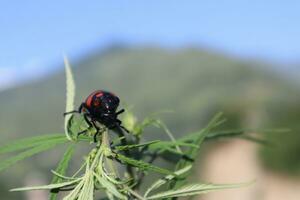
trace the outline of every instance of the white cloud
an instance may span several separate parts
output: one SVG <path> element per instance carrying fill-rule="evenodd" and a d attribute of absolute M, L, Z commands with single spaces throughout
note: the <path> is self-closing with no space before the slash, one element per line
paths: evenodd
<path fill-rule="evenodd" d="M 6 67 L 1 67 L 0 65 L 0 91 L 9 88 L 13 87 L 18 84 L 21 84 L 26 81 L 40 78 L 46 75 L 47 75 L 50 70 L 50 68 L 40 59 L 39 59 L 33 58 L 35 59 L 31 59 L 22 66 L 18 66 L 18 67 L 14 66 Z"/>
<path fill-rule="evenodd" d="M 17 72 L 16 68 L 10 67 L 0 67 L 0 91 L 13 86 L 16 82 L 16 77 L 18 72 Z"/>

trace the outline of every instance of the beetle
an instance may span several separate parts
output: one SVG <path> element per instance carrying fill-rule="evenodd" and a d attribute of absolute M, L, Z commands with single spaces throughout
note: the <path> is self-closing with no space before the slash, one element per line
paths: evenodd
<path fill-rule="evenodd" d="M 64 115 L 75 113 L 82 113 L 85 120 L 90 127 L 94 127 L 97 131 L 94 137 L 94 142 L 97 142 L 96 138 L 100 131 L 100 127 L 97 124 L 97 122 L 104 125 L 109 129 L 113 129 L 117 128 L 120 130 L 122 129 L 128 132 L 126 128 L 121 125 L 122 122 L 118 119 L 118 115 L 119 115 L 125 111 L 124 109 L 117 111 L 118 105 L 119 107 L 120 99 L 116 95 L 110 92 L 102 90 L 96 90 L 89 95 L 83 103 L 79 106 L 78 110 L 76 110 L 64 113 Z M 78 133 L 78 135 L 82 134 L 86 132 L 86 130 Z"/>

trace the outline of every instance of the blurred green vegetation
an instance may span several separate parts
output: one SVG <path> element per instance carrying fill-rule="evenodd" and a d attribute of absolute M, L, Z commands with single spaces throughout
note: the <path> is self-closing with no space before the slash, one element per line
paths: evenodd
<path fill-rule="evenodd" d="M 292 128 L 290 133 L 266 133 L 267 138 L 274 143 L 274 147 L 262 148 L 260 152 L 262 163 L 270 169 L 291 174 L 300 174 L 300 125 L 299 121 L 300 111 L 300 92 L 297 85 L 278 73 L 273 72 L 262 63 L 240 60 L 204 50 L 191 48 L 173 51 L 156 48 L 119 48 L 115 47 L 100 53 L 96 52 L 76 62 L 71 60 L 71 64 L 74 68 L 75 77 L 77 84 L 76 102 L 78 106 L 92 90 L 103 89 L 111 91 L 117 94 L 125 104 L 134 105 L 134 111 L 141 117 L 145 117 L 150 113 L 164 109 L 171 109 L 174 113 L 163 116 L 165 122 L 176 135 L 201 128 L 213 114 L 219 111 L 223 111 L 228 119 L 227 128 Z M 0 115 L 0 126 L 1 140 L 0 145 L 7 141 L 34 135 L 63 132 L 63 116 L 65 100 L 65 80 L 63 68 L 60 72 L 44 80 L 32 83 L 0 93 L 1 110 Z M 11 188 L 25 185 L 24 179 L 30 176 L 26 173 L 44 172 L 46 180 L 50 181 L 49 168 L 54 168 L 60 158 L 59 149 L 49 153 L 38 156 L 1 174 L 0 185 Z M 22 197 L 6 193 L 2 193 L 5 199 L 18 199 Z M 8 182 L 5 178 L 14 175 Z M 156 138 L 159 133 L 153 132 Z"/>

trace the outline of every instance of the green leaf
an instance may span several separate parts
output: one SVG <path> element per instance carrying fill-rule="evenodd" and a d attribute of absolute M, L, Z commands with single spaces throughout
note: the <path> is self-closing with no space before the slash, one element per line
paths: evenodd
<path fill-rule="evenodd" d="M 210 132 L 213 128 L 217 127 L 220 123 L 222 121 L 221 118 L 223 114 L 221 113 L 217 113 L 213 118 L 208 124 L 205 128 L 198 132 L 197 137 L 193 140 L 193 144 L 197 145 L 200 149 L 200 147 L 205 138 Z M 187 154 L 190 158 L 195 159 L 197 155 L 198 149 L 191 148 L 189 152 Z M 179 169 L 184 167 L 190 163 L 191 161 L 186 160 L 182 160 L 176 167 L 176 169 Z"/>
<path fill-rule="evenodd" d="M 168 128 L 162 121 L 158 120 L 156 120 L 156 125 L 157 123 L 158 127 L 162 128 L 167 135 L 170 139 L 175 145 L 175 147 L 177 151 L 182 153 L 182 151 L 179 146 L 179 145 L 176 144 L 176 140 L 172 133 L 171 132 Z"/>
<path fill-rule="evenodd" d="M 114 184 L 113 184 L 104 178 L 99 176 L 98 174 L 94 173 L 94 175 L 102 186 L 108 191 L 109 191 L 109 193 L 113 195 L 119 199 L 127 199 L 123 194 L 119 192 L 119 191 Z"/>
<path fill-rule="evenodd" d="M 69 181 L 67 182 L 52 184 L 40 186 L 24 187 L 20 188 L 16 188 L 9 190 L 12 192 L 24 191 L 39 190 L 49 190 L 53 189 L 62 188 L 68 186 L 73 185 L 80 181 L 82 179 L 77 179 L 75 180 Z"/>
<path fill-rule="evenodd" d="M 88 172 L 88 174 L 86 174 L 84 179 L 84 183 L 79 196 L 78 199 L 79 200 L 93 200 L 94 196 L 94 177 L 92 172 Z"/>
<path fill-rule="evenodd" d="M 252 135 L 249 133 L 264 133 L 271 132 L 275 133 L 279 132 L 279 133 L 288 131 L 288 129 L 279 129 L 261 130 L 242 129 L 239 129 L 235 130 L 227 130 L 223 131 L 213 132 L 207 135 L 208 136 L 204 139 L 207 140 L 222 138 L 231 137 L 236 137 L 251 141 L 262 145 L 272 145 L 270 142 L 264 139 L 259 138 Z M 192 136 L 189 137 L 191 138 L 185 137 L 187 138 L 181 138 L 185 141 L 190 140 L 190 141 L 193 140 Z"/>
<path fill-rule="evenodd" d="M 163 199 L 175 197 L 183 197 L 196 195 L 210 192 L 215 191 L 227 189 L 231 189 L 241 187 L 250 185 L 252 182 L 251 183 L 231 184 L 192 184 L 181 187 L 175 190 L 171 190 L 159 193 L 151 196 L 147 198 L 148 200 L 157 199 Z"/>
<path fill-rule="evenodd" d="M 274 144 L 272 144 L 268 141 L 264 139 L 256 137 L 249 135 L 242 135 L 238 137 L 240 138 L 251 141 L 252 142 L 254 142 L 261 145 L 271 146 Z"/>
<path fill-rule="evenodd" d="M 160 179 L 151 185 L 147 190 L 144 195 L 144 197 L 147 197 L 150 192 L 158 188 L 166 183 L 171 180 L 175 178 L 175 176 L 171 175 L 169 175 L 165 177 L 161 179 Z M 175 172 L 173 173 L 178 176 L 183 174 L 190 170 L 192 167 L 193 166 L 190 165 L 186 166 L 186 167 Z"/>
<path fill-rule="evenodd" d="M 177 151 L 182 153 L 182 151 L 178 145 L 176 144 L 176 140 L 172 133 L 171 132 L 168 128 L 161 120 L 149 117 L 148 117 L 144 119 L 143 122 L 135 127 L 136 130 L 135 130 L 138 134 L 138 135 L 142 132 L 144 128 L 150 125 L 153 125 L 164 130 L 164 131 L 170 139 L 175 145 L 174 145 Z"/>
<path fill-rule="evenodd" d="M 73 143 L 72 145 L 70 145 L 64 154 L 57 167 L 55 171 L 57 173 L 61 175 L 65 175 L 66 169 L 67 171 L 68 166 L 73 154 L 75 146 Z M 56 175 L 55 175 L 52 180 L 51 183 L 54 184 L 62 182 L 63 179 L 60 177 Z M 57 197 L 57 191 L 51 191 L 50 199 L 53 200 L 55 200 Z"/>
<path fill-rule="evenodd" d="M 59 140 L 61 141 L 54 141 L 50 142 L 47 144 L 40 145 L 32 148 L 23 152 L 22 152 L 17 155 L 12 157 L 5 160 L 0 163 L 0 172 L 5 169 L 24 159 L 32 156 L 36 154 L 47 150 L 54 147 L 59 144 L 65 143 L 67 141 L 63 140 Z"/>
<path fill-rule="evenodd" d="M 158 140 L 154 140 L 156 141 L 152 141 L 140 144 L 127 145 L 123 146 L 116 146 L 115 149 L 119 151 L 123 151 L 128 150 L 133 148 L 137 148 L 151 145 L 157 143 L 161 142 Z"/>
<path fill-rule="evenodd" d="M 77 178 L 61 175 L 63 174 L 60 174 L 57 172 L 53 170 L 50 171 L 56 176 L 62 179 L 67 180 L 73 180 Z"/>
<path fill-rule="evenodd" d="M 166 169 L 165 169 L 152 165 L 141 160 L 137 160 L 130 158 L 127 157 L 123 155 L 119 154 L 116 154 L 114 155 L 116 159 L 122 161 L 122 162 L 133 166 L 138 168 L 143 171 L 147 171 L 147 170 L 156 172 L 158 173 L 167 175 L 174 174 L 174 173 Z"/>
<path fill-rule="evenodd" d="M 66 56 L 64 58 L 66 77 L 66 112 L 69 112 L 74 110 L 75 108 L 74 104 L 75 98 L 75 82 L 73 76 L 72 70 L 68 60 Z M 68 140 L 74 140 L 74 136 L 70 135 L 69 130 L 69 121 L 70 121 L 72 117 L 71 113 L 70 115 L 66 115 L 65 118 L 64 123 L 65 133 Z"/>
<path fill-rule="evenodd" d="M 234 137 L 239 136 L 244 134 L 249 130 L 238 129 L 236 130 L 226 130 L 222 131 L 212 132 L 207 135 L 205 139 L 206 140 L 216 139 L 226 137 Z"/>
<path fill-rule="evenodd" d="M 198 146 L 200 148 L 206 136 L 211 132 L 213 128 L 217 127 L 219 125 L 224 122 L 224 119 L 222 119 L 222 113 L 219 113 L 215 115 L 205 128 L 200 131 L 197 134 L 196 132 L 197 137 L 194 138 L 193 143 L 193 144 Z M 178 170 L 183 168 L 190 164 L 196 159 L 198 151 L 198 149 L 193 148 L 189 148 L 191 149 L 187 152 L 184 153 L 189 156 L 190 159 L 181 159 L 177 164 L 175 168 L 175 170 Z M 177 187 L 183 184 L 184 180 L 184 179 L 180 180 L 179 180 L 174 183 L 169 185 L 169 188 L 172 188 Z M 188 173 L 183 177 L 185 178 L 189 175 Z"/>
<path fill-rule="evenodd" d="M 68 195 L 63 198 L 63 200 L 75 200 L 77 199 L 79 195 L 81 190 L 84 183 L 84 182 L 82 179 L 76 186 Z"/>
<path fill-rule="evenodd" d="M 0 154 L 6 153 L 13 152 L 26 149 L 32 147 L 44 144 L 45 143 L 49 143 L 50 141 L 57 140 L 64 140 L 66 139 L 64 134 L 48 134 L 50 135 L 45 135 L 32 137 L 18 140 L 12 142 L 7 144 L 0 147 Z"/>
<path fill-rule="evenodd" d="M 153 151 L 163 151 L 168 149 L 173 148 L 177 145 L 178 146 L 187 147 L 198 148 L 198 146 L 194 144 L 185 142 L 178 141 L 172 142 L 174 141 L 159 141 L 159 142 L 152 144 L 149 146 L 149 149 Z M 181 153 L 182 155 L 182 152 L 178 152 Z"/>

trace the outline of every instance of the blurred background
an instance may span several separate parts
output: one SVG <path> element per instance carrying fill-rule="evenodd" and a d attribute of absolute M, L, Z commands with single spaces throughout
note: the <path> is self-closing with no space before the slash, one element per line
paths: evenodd
<path fill-rule="evenodd" d="M 157 1 L 92 1 L 82 2 L 53 0 L 55 1 L 0 1 L 0 8 L 0 123 L 1 145 L 13 140 L 29 136 L 63 132 L 63 117 L 65 98 L 65 84 L 63 66 L 63 54 L 67 54 L 73 67 L 77 84 L 76 104 L 80 104 L 90 92 L 96 89 L 106 89 L 119 95 L 123 103 L 134 105 L 134 111 L 141 119 L 153 112 L 167 109 L 174 110 L 173 114 L 164 115 L 163 119 L 177 136 L 199 129 L 218 111 L 223 111 L 228 120 L 224 128 L 251 128 L 256 130 L 282 128 L 289 128 L 291 132 L 263 134 L 265 138 L 277 145 L 265 147 L 238 139 L 209 143 L 198 164 L 197 173 L 200 181 L 221 183 L 240 182 L 256 179 L 256 183 L 248 188 L 212 193 L 198 198 L 209 200 L 254 200 L 300 199 L 300 50 L 299 1 L 294 0 L 280 1 L 240 1 L 236 0 L 220 1 Z M 48 184 L 51 179 L 50 169 L 54 169 L 60 157 L 63 148 L 44 153 L 23 162 L 0 174 L 0 199 L 47 199 L 47 192 L 9 193 L 8 189 L 26 185 Z M 82 157 L 78 156 L 72 163 L 80 162 Z"/>

